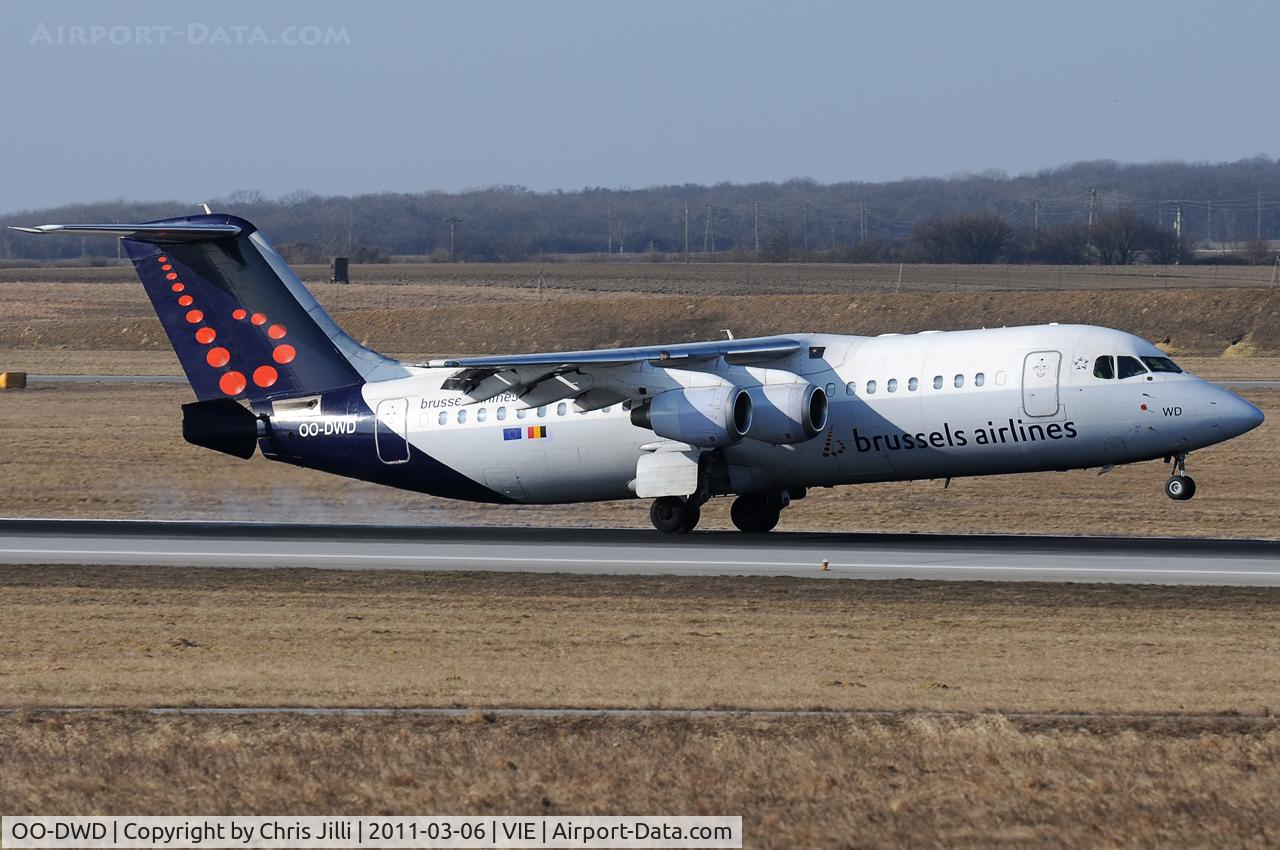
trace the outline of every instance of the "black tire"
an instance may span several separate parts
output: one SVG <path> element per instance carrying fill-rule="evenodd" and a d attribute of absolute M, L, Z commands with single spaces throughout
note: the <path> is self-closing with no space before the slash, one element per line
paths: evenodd
<path fill-rule="evenodd" d="M 731 505 L 731 519 L 736 528 L 745 533 L 767 533 L 777 526 L 781 510 L 777 500 L 763 495 L 753 494 L 740 496 Z"/>
<path fill-rule="evenodd" d="M 666 533 L 676 533 L 691 530 L 684 527 L 689 515 L 686 502 L 678 497 L 670 496 L 656 498 L 651 507 L 650 514 L 651 522 L 657 530 Z M 696 516 L 693 521 L 696 525 Z"/>
<path fill-rule="evenodd" d="M 686 502 L 684 508 L 685 518 L 679 530 L 680 533 L 687 533 L 693 531 L 700 521 L 700 507 L 693 506 Z"/>
<path fill-rule="evenodd" d="M 1171 499 L 1178 501 L 1185 501 L 1193 497 L 1195 493 L 1195 484 L 1193 479 L 1184 475 L 1174 475 L 1167 480 L 1164 488 L 1167 496 Z"/>

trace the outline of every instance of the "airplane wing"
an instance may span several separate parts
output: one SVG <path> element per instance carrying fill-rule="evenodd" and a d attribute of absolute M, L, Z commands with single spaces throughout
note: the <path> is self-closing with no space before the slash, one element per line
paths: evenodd
<path fill-rule="evenodd" d="M 721 359 L 730 366 L 762 366 L 785 359 L 801 351 L 802 343 L 786 337 L 750 338 L 627 348 L 461 358 L 431 361 L 428 366 L 458 369 L 442 385 L 443 389 L 461 391 L 478 403 L 504 393 L 516 393 L 531 406 L 570 397 L 578 399 L 579 407 L 587 409 L 618 403 L 627 397 L 615 390 L 591 392 L 595 377 L 610 371 L 646 365 L 660 368 L 701 370 Z"/>

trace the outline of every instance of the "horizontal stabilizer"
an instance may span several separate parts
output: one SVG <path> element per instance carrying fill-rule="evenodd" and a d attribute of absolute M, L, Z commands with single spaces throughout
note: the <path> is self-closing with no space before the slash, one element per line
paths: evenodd
<path fill-rule="evenodd" d="M 12 230 L 39 235 L 57 234 L 110 236 L 133 239 L 137 241 L 160 244 L 199 242 L 234 237 L 241 233 L 242 227 L 232 223 L 192 223 L 188 224 L 49 224 L 32 227 L 9 226 Z"/>

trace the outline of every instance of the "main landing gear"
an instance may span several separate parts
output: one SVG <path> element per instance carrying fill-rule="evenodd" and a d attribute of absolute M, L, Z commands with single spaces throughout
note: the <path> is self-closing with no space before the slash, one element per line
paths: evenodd
<path fill-rule="evenodd" d="M 738 496 L 732 504 L 730 513 L 731 519 L 736 528 L 745 533 L 766 533 L 772 530 L 779 522 L 781 510 L 790 502 L 788 495 L 784 493 L 757 493 Z"/>
<path fill-rule="evenodd" d="M 693 530 L 700 520 L 700 506 L 692 500 L 674 496 L 666 496 L 655 499 L 651 507 L 650 514 L 651 522 L 657 530 L 666 533 L 686 533 Z"/>
<path fill-rule="evenodd" d="M 1189 500 L 1195 495 L 1196 489 L 1195 480 L 1186 474 L 1185 465 L 1186 456 L 1184 452 L 1173 457 L 1174 472 L 1164 485 L 1165 494 L 1171 499 L 1179 501 Z"/>
<path fill-rule="evenodd" d="M 785 491 L 739 495 L 732 504 L 730 513 L 731 519 L 736 528 L 745 533 L 765 533 L 771 531 L 779 521 L 781 512 L 793 499 L 804 498 L 804 489 L 792 492 Z M 687 533 L 696 527 L 700 518 L 700 504 L 695 497 L 664 496 L 653 501 L 650 512 L 651 521 L 656 529 L 665 533 Z"/>

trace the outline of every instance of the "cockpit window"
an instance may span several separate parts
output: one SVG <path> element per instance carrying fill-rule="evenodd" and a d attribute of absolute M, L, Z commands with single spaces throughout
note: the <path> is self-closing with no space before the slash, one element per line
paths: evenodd
<path fill-rule="evenodd" d="M 1127 356 L 1117 356 L 1118 374 L 1119 379 L 1124 379 L 1146 374 L 1146 370 L 1140 362 L 1135 357 Z"/>
<path fill-rule="evenodd" d="M 1170 359 L 1166 357 L 1142 357 L 1141 360 L 1152 372 L 1159 373 L 1181 373 L 1184 371 L 1179 367 Z"/>
<path fill-rule="evenodd" d="M 1098 357 L 1095 361 L 1093 373 L 1096 378 L 1109 380 L 1115 377 L 1114 357 L 1108 355 Z"/>

